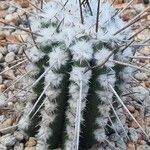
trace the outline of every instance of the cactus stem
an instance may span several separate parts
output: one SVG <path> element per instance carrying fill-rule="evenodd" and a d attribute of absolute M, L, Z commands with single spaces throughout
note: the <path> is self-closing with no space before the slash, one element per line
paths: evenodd
<path fill-rule="evenodd" d="M 111 84 L 109 84 L 109 87 L 110 89 L 116 97 L 123 107 L 131 117 L 139 127 L 144 134 L 147 138 L 149 137 L 142 127 L 134 117 L 130 112 L 121 99 Z"/>

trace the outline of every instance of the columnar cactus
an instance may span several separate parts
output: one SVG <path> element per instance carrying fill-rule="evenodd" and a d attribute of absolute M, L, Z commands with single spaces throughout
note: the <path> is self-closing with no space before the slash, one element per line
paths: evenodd
<path fill-rule="evenodd" d="M 124 50 L 122 44 L 126 44 L 130 43 L 127 32 L 122 32 L 118 34 L 114 34 L 116 31 L 124 26 L 124 22 L 118 17 L 110 4 L 104 1 L 100 3 L 100 10 L 97 11 L 97 1 L 93 0 L 86 0 L 80 3 L 76 0 L 62 1 L 64 0 L 52 0 L 43 5 L 42 12 L 38 12 L 36 18 L 30 18 L 32 32 L 38 33 L 38 36 L 34 39 L 34 47 L 32 44 L 26 52 L 32 64 L 26 69 L 31 72 L 35 81 L 31 85 L 26 93 L 27 95 L 31 87 L 34 97 L 30 96 L 23 116 L 19 123 L 19 128 L 24 129 L 32 136 L 37 137 L 37 150 L 41 150 L 54 149 L 60 147 L 63 149 L 68 150 L 88 149 L 98 143 L 103 147 L 106 147 L 112 149 L 119 146 L 113 144 L 114 141 L 110 138 L 112 135 L 119 136 L 120 129 L 114 129 L 113 124 L 117 123 L 120 124 L 117 117 L 115 116 L 113 108 L 118 106 L 116 99 L 110 88 L 110 86 L 120 93 L 123 92 L 119 88 L 123 81 L 120 76 L 123 67 L 114 63 L 113 60 L 129 61 L 126 58 L 127 55 L 132 55 L 132 51 L 129 47 Z M 122 132 L 123 136 L 119 139 L 123 142 L 126 142 L 126 132 Z M 120 122 L 123 124 L 118 127 L 123 127 L 123 131 L 128 130 L 125 127 L 125 122 Z M 99 20 L 95 18 L 99 15 Z M 123 110 L 121 107 L 118 112 Z"/>

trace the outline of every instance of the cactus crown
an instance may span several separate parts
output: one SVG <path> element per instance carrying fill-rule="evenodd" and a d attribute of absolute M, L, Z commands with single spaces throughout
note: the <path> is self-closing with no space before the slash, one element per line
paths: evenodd
<path fill-rule="evenodd" d="M 25 129 L 32 136 L 36 136 L 38 142 L 37 146 L 37 150 L 54 149 L 60 147 L 67 150 L 89 149 L 95 144 L 99 143 L 103 147 L 108 148 L 119 147 L 116 145 L 111 144 L 111 136 L 115 136 L 116 141 L 126 142 L 126 133 L 122 127 L 114 114 L 113 110 L 114 106 L 118 108 L 118 112 L 122 114 L 122 108 L 117 107 L 121 104 L 116 103 L 116 99 L 109 86 L 113 87 L 117 92 L 121 93 L 120 87 L 123 83 L 123 78 L 121 78 L 120 73 L 124 68 L 122 66 L 114 64 L 113 59 L 128 61 L 125 56 L 132 54 L 132 50 L 128 48 L 124 50 L 122 44 L 129 42 L 127 32 L 115 35 L 114 34 L 118 29 L 124 26 L 124 22 L 117 16 L 115 11 L 109 3 L 104 1 L 98 4 L 95 0 L 87 0 L 82 2 L 75 0 L 52 0 L 43 6 L 43 12 L 38 12 L 37 17 L 35 18 L 30 18 L 32 31 L 40 34 L 35 39 L 35 45 L 28 48 L 27 53 L 28 56 L 33 65 L 27 68 L 35 81 L 30 87 L 34 96 L 30 96 L 26 105 L 22 118 L 19 123 L 19 129 Z M 99 20 L 96 19 L 97 13 L 99 16 Z M 100 10 L 96 11 L 99 5 L 100 5 Z M 121 137 L 119 137 L 118 132 L 120 132 Z M 112 126 L 116 124 L 115 128 Z"/>

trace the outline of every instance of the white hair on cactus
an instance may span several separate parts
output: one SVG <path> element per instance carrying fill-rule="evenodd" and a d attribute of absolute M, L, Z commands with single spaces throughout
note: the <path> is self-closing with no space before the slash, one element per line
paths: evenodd
<path fill-rule="evenodd" d="M 94 131 L 94 133 L 95 137 L 97 141 L 102 142 L 105 140 L 106 136 L 104 128 L 100 128 Z"/>
<path fill-rule="evenodd" d="M 89 80 L 91 76 L 91 71 L 87 71 L 85 74 L 86 68 L 84 67 L 73 67 L 73 68 L 70 74 L 70 80 L 73 81 L 78 85 L 79 85 L 81 78 L 84 84 L 88 84 Z"/>
<path fill-rule="evenodd" d="M 44 55 L 45 54 L 41 51 L 36 48 L 38 47 L 33 46 L 35 47 L 30 48 L 32 49 L 28 49 L 27 48 L 26 53 L 31 61 L 34 62 L 36 62 L 40 60 Z"/>
<path fill-rule="evenodd" d="M 60 85 L 64 75 L 62 74 L 55 73 L 51 70 L 49 70 L 47 74 L 45 76 L 45 85 L 46 85 L 50 82 L 51 82 L 51 86 L 54 87 L 58 87 Z"/>
<path fill-rule="evenodd" d="M 116 79 L 115 72 L 113 71 L 111 71 L 108 73 L 100 75 L 98 79 L 101 84 L 102 87 L 106 89 L 108 87 L 108 83 L 111 83 L 109 84 L 114 85 L 116 81 Z"/>
<path fill-rule="evenodd" d="M 58 89 L 56 90 L 50 87 L 49 87 L 45 93 L 46 96 L 51 99 L 55 99 L 60 93 L 60 90 Z"/>
<path fill-rule="evenodd" d="M 37 75 L 39 72 L 39 68 L 33 64 L 28 64 L 25 69 L 26 69 L 27 73 L 28 71 L 30 75 L 33 76 Z"/>
<path fill-rule="evenodd" d="M 105 64 L 104 63 L 107 58 L 108 58 L 111 53 L 112 52 L 108 49 L 104 47 L 103 46 L 102 50 L 99 50 L 99 51 L 95 53 L 96 64 L 99 65 Z M 106 61 L 105 66 L 109 67 L 113 67 L 114 65 L 115 64 L 111 62 L 107 62 Z M 108 59 L 113 59 L 114 56 L 113 55 Z"/>
<path fill-rule="evenodd" d="M 30 124 L 30 119 L 28 115 L 28 113 L 32 107 L 34 105 L 29 101 L 26 105 L 26 107 L 24 109 L 23 116 L 21 116 L 21 118 L 18 123 L 18 128 L 22 130 L 28 129 L 28 128 Z"/>
<path fill-rule="evenodd" d="M 39 140 L 44 142 L 45 144 L 47 140 L 52 133 L 51 129 L 49 128 L 49 124 L 47 127 L 45 124 L 41 124 L 40 127 L 38 134 L 37 133 L 36 137 L 38 140 L 39 142 Z"/>
<path fill-rule="evenodd" d="M 53 50 L 49 55 L 49 64 L 53 64 L 51 63 L 56 62 L 53 66 L 54 69 L 60 69 L 60 67 L 66 65 L 67 61 L 68 63 L 69 58 L 68 57 L 68 53 L 64 50 L 60 48 L 62 47 L 57 47 L 53 49 Z"/>
<path fill-rule="evenodd" d="M 71 51 L 73 55 L 73 59 L 76 61 L 81 61 L 85 60 L 89 61 L 92 57 L 93 52 L 91 44 L 88 42 L 82 41 L 77 42 L 75 45 L 74 44 L 71 48 Z"/>

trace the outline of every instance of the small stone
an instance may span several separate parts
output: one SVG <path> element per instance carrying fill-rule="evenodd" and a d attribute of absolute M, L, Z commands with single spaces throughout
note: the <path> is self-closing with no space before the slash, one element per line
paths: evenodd
<path fill-rule="evenodd" d="M 16 25 L 20 24 L 19 23 L 18 17 L 17 13 L 12 13 L 14 14 L 10 14 L 6 15 L 5 19 L 7 23 L 8 21 L 10 24 L 10 22 L 15 24 Z"/>
<path fill-rule="evenodd" d="M 4 84 L 0 84 L 0 93 L 2 93 L 6 88 Z"/>
<path fill-rule="evenodd" d="M 27 146 L 25 147 L 31 147 L 35 146 L 37 142 L 36 142 L 35 138 L 31 137 L 30 136 L 29 141 L 27 141 L 25 145 Z"/>
<path fill-rule="evenodd" d="M 150 146 L 146 145 L 141 145 L 137 147 L 137 150 L 150 150 Z"/>
<path fill-rule="evenodd" d="M 0 145 L 0 150 L 7 150 L 7 147 L 1 144 Z"/>
<path fill-rule="evenodd" d="M 135 145 L 132 143 L 128 143 L 127 145 L 127 149 L 125 150 L 136 150 Z"/>
<path fill-rule="evenodd" d="M 24 146 L 23 143 L 18 143 L 14 146 L 14 150 L 24 150 Z"/>
<path fill-rule="evenodd" d="M 4 54 L 0 53 L 0 62 L 3 62 L 3 55 Z"/>
<path fill-rule="evenodd" d="M 143 145 L 146 144 L 146 141 L 142 140 L 138 140 L 137 142 L 139 145 Z"/>
<path fill-rule="evenodd" d="M 134 113 L 135 109 L 132 105 L 128 105 L 127 107 L 130 112 L 133 113 Z"/>
<path fill-rule="evenodd" d="M 3 106 L 5 103 L 7 99 L 5 96 L 1 94 L 0 97 L 0 106 Z"/>
<path fill-rule="evenodd" d="M 29 7 L 29 2 L 27 1 L 23 1 L 21 4 L 22 8 L 26 8 Z"/>
<path fill-rule="evenodd" d="M 36 149 L 35 145 L 34 147 L 27 147 L 23 150 L 36 150 Z"/>
<path fill-rule="evenodd" d="M 14 61 L 15 57 L 15 53 L 13 52 L 9 52 L 5 57 L 5 61 L 9 63 L 10 62 Z"/>
<path fill-rule="evenodd" d="M 150 54 L 150 47 L 145 47 L 145 48 L 141 50 L 141 54 L 142 53 L 147 56 L 149 56 Z"/>
<path fill-rule="evenodd" d="M 149 116 L 144 118 L 146 119 L 143 121 L 145 121 L 145 125 L 150 127 L 150 117 Z"/>
<path fill-rule="evenodd" d="M 15 138 L 19 141 L 21 141 L 25 138 L 24 137 L 23 133 L 19 132 L 20 131 L 15 131 L 14 134 Z"/>
<path fill-rule="evenodd" d="M 1 137 L 0 138 L 0 143 L 1 143 L 5 146 L 13 146 L 15 144 L 16 140 L 14 136 L 10 134 L 7 134 Z"/>
<path fill-rule="evenodd" d="M 147 81 L 148 79 L 148 77 L 146 73 L 139 72 L 134 75 L 134 76 L 137 80 L 142 81 Z"/>
<path fill-rule="evenodd" d="M 4 32 L 2 31 L 0 31 L 0 40 L 4 40 L 6 36 Z"/>
<path fill-rule="evenodd" d="M 0 84 L 4 83 L 3 82 L 3 79 L 1 75 L 0 76 Z"/>
<path fill-rule="evenodd" d="M 0 10 L 5 10 L 9 8 L 9 6 L 4 2 L 0 2 Z"/>
<path fill-rule="evenodd" d="M 0 46 L 0 53 L 4 55 L 7 53 L 7 49 L 4 47 Z"/>
<path fill-rule="evenodd" d="M 150 79 L 147 81 L 145 81 L 145 87 L 150 88 Z"/>
<path fill-rule="evenodd" d="M 11 45 L 13 44 L 9 44 L 7 47 L 9 53 L 10 52 L 18 53 L 18 52 L 20 48 L 20 46 L 15 44 Z"/>
<path fill-rule="evenodd" d="M 134 128 L 130 128 L 129 131 L 129 136 L 132 142 L 136 143 L 138 139 L 138 135 L 135 129 Z"/>
<path fill-rule="evenodd" d="M 12 6 L 8 8 L 7 13 L 9 14 L 13 14 L 16 10 L 16 8 Z"/>
<path fill-rule="evenodd" d="M 10 126 L 13 124 L 13 120 L 10 118 L 9 118 L 3 122 L 3 125 Z"/>

